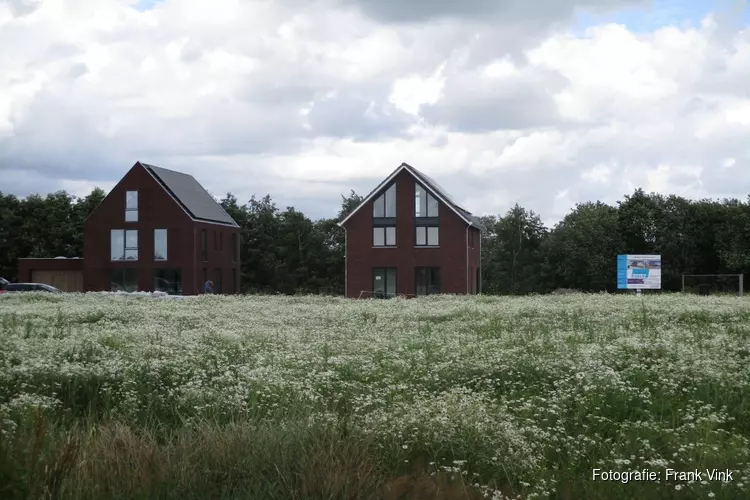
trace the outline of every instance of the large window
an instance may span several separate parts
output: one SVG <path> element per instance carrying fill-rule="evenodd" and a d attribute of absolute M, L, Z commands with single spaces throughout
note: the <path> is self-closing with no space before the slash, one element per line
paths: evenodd
<path fill-rule="evenodd" d="M 373 287 L 374 297 L 379 298 L 386 298 L 395 297 L 397 288 L 396 275 L 396 268 L 373 268 Z"/>
<path fill-rule="evenodd" d="M 203 261 L 207 261 L 207 232 L 204 228 L 201 232 L 201 260 Z"/>
<path fill-rule="evenodd" d="M 438 217 L 438 200 L 421 185 L 415 182 L 415 217 Z"/>
<path fill-rule="evenodd" d="M 181 270 L 177 269 L 155 268 L 153 271 L 153 285 L 154 291 L 160 291 L 165 292 L 171 295 L 182 295 Z"/>
<path fill-rule="evenodd" d="M 438 200 L 420 184 L 415 181 L 415 240 L 416 246 L 439 246 L 439 209 Z"/>
<path fill-rule="evenodd" d="M 112 269 L 110 273 L 110 290 L 115 291 L 134 292 L 138 291 L 138 273 L 136 268 L 119 268 L 117 269 Z"/>
<path fill-rule="evenodd" d="M 126 191 L 126 197 L 125 222 L 138 222 L 138 191 Z"/>
<path fill-rule="evenodd" d="M 154 229 L 154 260 L 167 260 L 167 252 L 168 248 L 167 241 L 167 229 Z"/>
<path fill-rule="evenodd" d="M 416 246 L 439 246 L 439 227 L 435 226 L 416 226 Z"/>
<path fill-rule="evenodd" d="M 438 294 L 440 293 L 440 268 L 432 267 L 417 267 L 415 270 L 415 292 L 417 296 L 423 295 Z"/>
<path fill-rule="evenodd" d="M 133 230 L 113 229 L 111 232 L 111 260 L 115 261 L 120 260 L 138 260 L 138 230 Z"/>
<path fill-rule="evenodd" d="M 382 194 L 373 201 L 373 246 L 378 247 L 396 247 L 396 184 L 392 183 Z"/>
<path fill-rule="evenodd" d="M 394 182 L 378 197 L 373 201 L 373 218 L 396 218 L 396 184 Z"/>
<path fill-rule="evenodd" d="M 386 246 L 396 246 L 396 230 L 395 226 L 374 226 L 373 229 L 373 246 L 379 247 Z"/>

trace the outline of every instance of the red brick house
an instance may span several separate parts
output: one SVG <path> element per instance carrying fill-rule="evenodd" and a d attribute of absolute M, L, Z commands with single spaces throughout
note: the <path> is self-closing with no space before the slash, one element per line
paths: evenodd
<path fill-rule="evenodd" d="M 481 292 L 481 232 L 484 228 L 479 219 L 457 203 L 433 179 L 404 162 L 365 198 L 357 208 L 339 223 L 346 233 L 345 280 L 345 296 L 350 297 L 391 297 L 396 295 L 417 296 L 439 293 L 450 294 L 477 294 Z"/>
<path fill-rule="evenodd" d="M 202 284 L 209 279 L 213 281 L 216 293 L 230 294 L 239 292 L 240 246 L 240 227 L 202 186 L 190 175 L 138 162 L 125 175 L 84 222 L 84 257 L 77 267 L 82 267 L 82 291 L 165 291 L 171 294 L 195 295 L 202 292 Z M 46 276 L 72 268 L 64 259 L 20 259 L 19 281 L 33 281 L 33 277 L 43 271 Z"/>

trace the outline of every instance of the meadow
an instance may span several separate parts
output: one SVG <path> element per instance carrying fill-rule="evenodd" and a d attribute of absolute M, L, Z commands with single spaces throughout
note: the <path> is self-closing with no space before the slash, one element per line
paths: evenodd
<path fill-rule="evenodd" d="M 750 301 L 735 297 L 583 295 L 510 298 L 437 296 L 406 300 L 349 300 L 327 297 L 206 296 L 176 300 L 94 294 L 19 294 L 0 298 L 0 498 L 119 499 L 341 499 L 398 498 L 629 499 L 750 498 Z M 593 471 L 654 471 L 656 480 L 607 481 L 593 478 Z M 702 478 L 667 477 L 666 470 L 704 472 Z M 731 480 L 709 479 L 704 470 L 732 470 Z"/>

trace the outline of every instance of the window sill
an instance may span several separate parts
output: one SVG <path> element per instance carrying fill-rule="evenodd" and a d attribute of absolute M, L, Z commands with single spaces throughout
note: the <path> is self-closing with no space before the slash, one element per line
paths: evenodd
<path fill-rule="evenodd" d="M 437 249 L 441 247 L 438 245 L 415 245 L 414 248 L 417 249 Z"/>
<path fill-rule="evenodd" d="M 375 249 L 395 249 L 399 247 L 397 246 L 387 246 L 385 245 L 381 246 L 377 246 L 373 245 L 372 248 Z"/>

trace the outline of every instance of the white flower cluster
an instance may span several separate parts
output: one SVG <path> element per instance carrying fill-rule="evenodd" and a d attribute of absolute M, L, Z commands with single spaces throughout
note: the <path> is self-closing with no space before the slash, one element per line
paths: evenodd
<path fill-rule="evenodd" d="M 184 426 L 204 418 L 264 420 L 345 426 L 349 433 L 376 440 L 396 468 L 427 457 L 438 471 L 464 474 L 493 497 L 545 498 L 572 476 L 586 482 L 592 468 L 610 469 L 672 468 L 676 470 L 715 467 L 734 469 L 736 481 L 722 485 L 695 483 L 661 485 L 707 496 L 719 488 L 730 497 L 750 496 L 750 426 L 750 302 L 738 298 L 592 295 L 510 298 L 437 296 L 407 300 L 350 300 L 328 297 L 199 296 L 189 300 L 151 300 L 129 294 L 16 295 L 0 301 L 0 412 L 4 432 L 12 432 L 14 415 L 38 407 L 50 412 L 75 411 L 92 404 L 111 417 L 135 423 L 150 419 L 176 419 Z M 656 488 L 660 485 L 642 483 L 631 488 Z"/>

